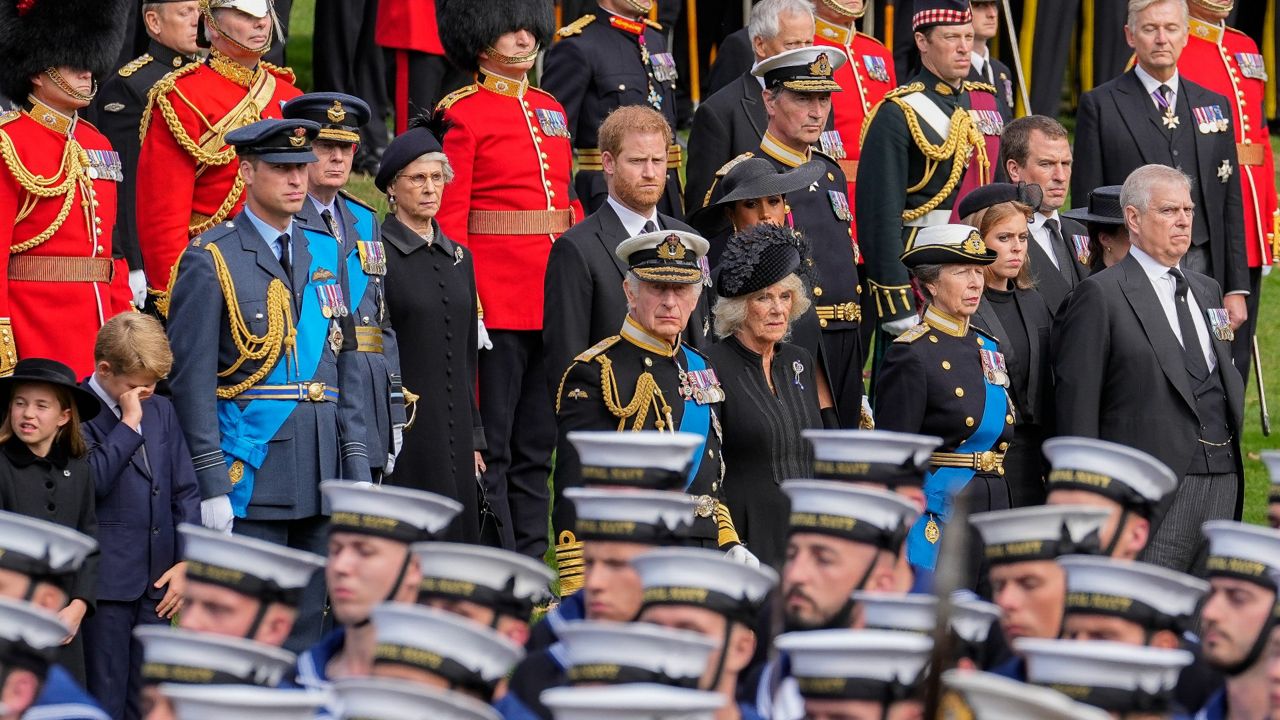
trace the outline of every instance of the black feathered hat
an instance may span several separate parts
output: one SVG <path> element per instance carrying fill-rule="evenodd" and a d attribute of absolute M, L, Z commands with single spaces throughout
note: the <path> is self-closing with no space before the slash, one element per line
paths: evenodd
<path fill-rule="evenodd" d="M 99 78 L 110 72 L 124 42 L 126 23 L 131 17 L 130 9 L 133 4 L 130 0 L 0 0 L 0 92 L 20 104 L 31 91 L 31 76 L 44 72 L 47 68 L 64 66 L 91 71 Z"/>
<path fill-rule="evenodd" d="M 734 234 L 728 241 L 718 269 L 716 292 L 720 297 L 740 297 L 768 287 L 794 273 L 805 277 L 810 263 L 807 239 L 792 228 L 759 223 Z"/>
<path fill-rule="evenodd" d="M 478 55 L 505 33 L 527 30 L 534 36 L 540 47 L 549 47 L 554 30 L 554 17 L 551 0 L 483 0 L 444 0 L 438 4 L 438 24 L 440 37 L 448 60 L 465 72 L 478 72 Z"/>
<path fill-rule="evenodd" d="M 427 153 L 442 152 L 442 146 L 440 141 L 447 127 L 438 115 L 432 116 L 421 116 L 410 121 L 408 129 L 391 141 L 383 153 L 378 171 L 374 179 L 375 185 L 381 192 L 385 193 L 397 174 L 416 159 Z"/>

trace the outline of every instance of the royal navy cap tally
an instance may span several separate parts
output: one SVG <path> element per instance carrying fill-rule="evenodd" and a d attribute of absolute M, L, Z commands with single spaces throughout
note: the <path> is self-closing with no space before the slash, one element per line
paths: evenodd
<path fill-rule="evenodd" d="M 1228 520 L 1207 521 L 1201 528 L 1209 543 L 1206 576 L 1234 577 L 1275 590 L 1280 586 L 1280 531 Z"/>
<path fill-rule="evenodd" d="M 1111 513 L 1104 508 L 1079 505 L 1052 505 L 977 513 L 970 517 L 970 523 L 981 535 L 985 548 L 985 558 L 990 565 L 1053 559 L 1063 554 L 1089 554 L 1099 552 L 1100 532 Z"/>
<path fill-rule="evenodd" d="M 566 488 L 563 495 L 573 502 L 576 513 L 576 525 L 577 537 L 582 540 L 603 540 L 661 545 L 675 543 L 683 539 L 692 525 L 699 506 L 695 498 L 683 492 L 608 488 Z"/>
<path fill-rule="evenodd" d="M 643 606 L 674 605 L 692 605 L 708 609 L 754 628 L 759 613 L 767 597 L 778 581 L 778 574 L 767 566 L 751 567 L 726 558 L 724 553 L 714 549 L 692 548 L 662 548 L 643 553 L 632 558 L 632 566 L 640 577 L 643 588 Z"/>
<path fill-rule="evenodd" d="M 501 716 L 491 706 L 460 693 L 423 685 L 413 681 L 379 677 L 362 677 L 358 678 L 340 678 L 333 681 L 332 691 L 340 711 L 339 720 L 477 720 L 500 720 Z"/>
<path fill-rule="evenodd" d="M 320 129 L 319 125 L 311 121 L 298 119 L 291 120 L 268 118 L 228 132 L 225 137 L 225 142 L 234 147 L 239 157 L 255 157 L 269 163 L 306 164 L 317 160 L 311 146 Z"/>
<path fill-rule="evenodd" d="M 1169 630 L 1180 634 L 1187 629 L 1194 617 L 1200 600 L 1209 588 L 1208 583 L 1192 576 L 1147 563 L 1094 556 L 1062 556 L 1057 561 L 1066 573 L 1065 613 L 1071 614 L 1105 615 L 1129 620 L 1149 630 Z"/>
<path fill-rule="evenodd" d="M 1097 187 L 1089 193 L 1088 203 L 1085 208 L 1076 208 L 1060 213 L 1064 217 L 1068 217 L 1081 222 L 1112 226 L 1124 226 L 1125 222 L 1123 208 L 1120 203 L 1120 195 L 1123 185 Z"/>
<path fill-rule="evenodd" d="M 788 50 L 758 62 L 751 70 L 752 75 L 763 79 L 766 87 L 772 88 L 780 85 L 789 90 L 804 93 L 841 92 L 842 88 L 834 79 L 833 74 L 849 60 L 842 50 L 827 46 L 811 46 Z"/>
<path fill-rule="evenodd" d="M 64 639 L 70 632 L 68 628 L 54 613 L 24 601 L 0 597 L 0 665 L 5 668 L 20 667 L 42 675 L 54 658 Z"/>
<path fill-rule="evenodd" d="M 859 605 L 862 627 L 868 630 L 885 630 L 909 632 L 919 634 L 933 634 L 937 620 L 938 599 L 931 595 L 866 591 L 860 590 L 852 593 L 851 598 Z"/>
<path fill-rule="evenodd" d="M 1268 497 L 1269 503 L 1280 503 L 1280 451 L 1274 450 L 1265 450 L 1260 453 L 1263 462 L 1267 469 L 1270 481 Z"/>
<path fill-rule="evenodd" d="M 0 511 L 0 567 L 36 578 L 41 578 L 73 574 L 82 566 L 86 558 L 98 548 L 98 543 L 94 538 L 58 524 L 6 511 Z"/>
<path fill-rule="evenodd" d="M 721 693 L 647 683 L 633 683 L 610 686 L 583 686 L 550 688 L 540 693 L 540 700 L 552 713 L 554 720 L 599 720 L 604 717 L 613 720 L 713 720 L 716 711 L 726 703 Z"/>
<path fill-rule="evenodd" d="M 275 688 L 296 663 L 296 657 L 292 652 L 248 639 L 195 632 L 164 625 L 144 625 L 135 628 L 133 634 L 143 647 L 142 680 L 144 684 L 172 683 L 210 685 L 252 685 Z"/>
<path fill-rule="evenodd" d="M 942 674 L 942 680 L 948 691 L 941 703 L 941 716 L 958 718 L 969 717 L 975 720 L 1021 720 L 1025 718 L 1040 720 L 1111 720 L 1112 716 L 1104 710 L 1076 702 L 1060 692 L 1047 688 L 1034 686 L 988 672 L 949 670 Z"/>
<path fill-rule="evenodd" d="M 710 248 L 707 240 L 693 233 L 676 230 L 662 230 L 657 232 L 643 233 L 620 243 L 615 251 L 616 256 L 628 265 L 630 271 L 642 280 L 657 283 L 694 284 L 704 282 L 704 270 L 701 262 Z"/>
<path fill-rule="evenodd" d="M 462 509 L 462 505 L 455 500 L 433 493 L 401 487 L 368 483 L 328 480 L 320 483 L 320 490 L 330 510 L 330 532 L 348 532 L 376 536 L 407 543 L 429 540 L 447 527 L 449 523 Z"/>
<path fill-rule="evenodd" d="M 371 610 L 376 636 L 374 664 L 398 665 L 432 673 L 448 681 L 453 689 L 466 689 L 488 698 L 495 686 L 524 655 L 523 649 L 496 631 L 442 610 L 407 603 L 383 603 Z"/>
<path fill-rule="evenodd" d="M 843 482 L 827 480 L 787 480 L 782 483 L 782 490 L 791 500 L 789 532 L 822 533 L 892 551 L 898 550 L 919 513 L 915 505 L 897 494 L 888 491 L 851 485 Z"/>
<path fill-rule="evenodd" d="M 639 488 L 654 490 L 683 490 L 694 455 L 704 442 L 704 438 L 694 433 L 648 431 L 631 432 L 601 431 L 571 431 L 566 436 L 573 445 L 579 456 L 583 484 L 589 486 L 609 486 Z"/>
<path fill-rule="evenodd" d="M 936 25 L 967 25 L 972 23 L 972 14 L 970 6 L 970 0 L 915 0 L 913 8 L 915 12 L 912 17 L 912 27 L 914 32 L 919 32 Z"/>
<path fill-rule="evenodd" d="M 1180 672 L 1194 660 L 1192 654 L 1185 650 L 1160 648 L 1107 641 L 1079 641 L 1024 637 L 1013 640 L 1014 649 L 1025 659 L 1027 682 L 1057 690 L 1080 702 L 1123 715 L 1131 712 L 1160 713 L 1169 711 Z"/>
<path fill-rule="evenodd" d="M 934 642 L 930 637 L 914 633 L 877 630 L 833 629 L 786 633 L 778 637 L 776 643 L 779 650 L 786 653 L 790 663 L 791 676 L 795 678 L 801 695 L 808 699 L 834 699 L 891 702 L 910 698 L 917 690 L 928 665 Z"/>
<path fill-rule="evenodd" d="M 818 479 L 874 483 L 893 489 L 900 486 L 921 487 L 931 454 L 943 441 L 938 437 L 880 430 L 831 430 L 807 429 L 800 432 L 812 445 L 814 453 L 814 477 Z"/>
<path fill-rule="evenodd" d="M 1143 451 L 1106 441 L 1088 438 L 1063 436 L 1046 440 L 1042 448 L 1052 467 L 1047 482 L 1049 491 L 1056 489 L 1086 490 L 1110 498 L 1123 506 L 1139 510 L 1148 515 L 1168 496 L 1177 489 L 1179 478 L 1163 463 Z"/>
<path fill-rule="evenodd" d="M 549 598 L 553 574 L 545 563 L 511 551 L 483 546 L 458 543 L 425 542 L 413 545 L 411 549 L 418 558 L 422 576 L 418 597 L 420 602 L 428 598 L 442 598 L 469 601 L 492 609 L 500 615 L 507 615 L 528 621 L 534 607 Z"/>
<path fill-rule="evenodd" d="M 315 554 L 256 539 L 231 535 L 190 524 L 181 524 L 178 529 L 183 538 L 187 580 L 224 586 L 265 602 L 280 602 L 295 607 L 298 603 L 302 593 L 315 571 L 325 566 L 324 558 Z"/>
<path fill-rule="evenodd" d="M 998 254 L 987 247 L 978 229 L 968 225 L 956 224 L 944 224 L 925 227 L 920 229 L 900 256 L 900 260 L 909 268 L 921 265 L 973 264 L 986 266 L 994 262 Z"/>
<path fill-rule="evenodd" d="M 177 720 L 223 720 L 234 717 L 251 717 L 255 720 L 313 720 L 330 699 L 329 692 L 288 689 L 279 689 L 248 686 L 198 685 L 163 683 L 158 686 L 159 692 L 173 703 Z"/>
<path fill-rule="evenodd" d="M 710 655 L 719 643 L 699 633 L 640 622 L 624 623 L 583 620 L 565 624 L 557 633 L 564 651 L 567 676 L 570 684 L 618 684 L 639 682 L 690 688 L 695 688 L 707 668 Z"/>
<path fill-rule="evenodd" d="M 334 92 L 313 92 L 296 97 L 286 102 L 282 109 L 282 114 L 285 119 L 303 119 L 312 121 L 320 127 L 316 139 L 358 144 L 361 140 L 358 130 L 369 122 L 371 113 L 368 105 L 361 99 L 347 94 Z"/>

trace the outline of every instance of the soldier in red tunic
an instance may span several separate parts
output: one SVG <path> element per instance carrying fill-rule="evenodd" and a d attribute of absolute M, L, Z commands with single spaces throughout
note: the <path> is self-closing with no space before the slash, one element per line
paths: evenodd
<path fill-rule="evenodd" d="M 1259 308 L 1262 267 L 1273 263 L 1278 220 L 1274 159 L 1271 150 L 1264 104 L 1268 77 L 1264 59 L 1253 39 L 1237 29 L 1225 26 L 1224 22 L 1234 6 L 1233 0 L 1192 0 L 1187 4 L 1190 11 L 1190 25 L 1187 44 L 1178 61 L 1178 70 L 1188 79 L 1226 97 L 1232 117 L 1212 119 L 1230 121 L 1237 148 L 1238 180 L 1241 184 L 1245 231 L 1244 239 L 1249 273 L 1250 293 L 1246 300 L 1248 319 L 1236 332 L 1232 350 L 1234 362 L 1244 378 L 1249 376 L 1252 344 Z"/>
<path fill-rule="evenodd" d="M 182 67 L 154 85 L 141 130 L 143 139 L 138 164 L 137 195 L 139 217 L 146 219 L 137 230 L 151 297 L 162 314 L 167 312 L 168 294 L 174 265 L 191 238 L 236 215 L 244 204 L 244 181 L 239 177 L 235 151 L 224 142 L 225 133 L 264 118 L 281 118 L 282 103 L 301 94 L 294 84 L 293 71 L 271 65 L 260 59 L 271 47 L 276 31 L 272 0 L 200 0 L 202 40 L 212 47 L 207 61 Z"/>
<path fill-rule="evenodd" d="M 22 102 L 22 109 L 0 115 L 0 247 L 7 249 L 0 256 L 0 374 L 9 375 L 18 359 L 38 357 L 57 359 L 85 377 L 94 369 L 93 347 L 98 329 L 110 317 L 131 307 L 125 261 L 112 259 L 111 232 L 115 223 L 117 185 L 123 179 L 119 157 L 103 134 L 77 114 L 90 103 L 96 91 L 95 75 L 104 75 L 120 51 L 128 3 L 117 0 L 0 0 L 0 92 Z"/>
<path fill-rule="evenodd" d="M 443 98 L 437 110 L 449 126 L 442 143 L 456 176 L 444 189 L 437 219 L 445 234 L 473 251 L 477 288 L 492 346 L 479 357 L 479 402 L 486 435 L 488 467 L 483 478 L 488 501 L 499 519 L 501 546 L 540 558 L 547 544 L 547 476 L 555 440 L 555 421 L 548 394 L 542 342 L 543 280 L 552 243 L 575 222 L 570 196 L 571 150 L 570 129 L 564 109 L 550 94 L 529 86 L 526 74 L 551 38 L 553 20 L 549 4 L 538 0 L 488 0 L 484 3 L 446 3 L 440 25 L 444 47 L 449 59 L 462 70 L 479 73 L 478 81 Z"/>

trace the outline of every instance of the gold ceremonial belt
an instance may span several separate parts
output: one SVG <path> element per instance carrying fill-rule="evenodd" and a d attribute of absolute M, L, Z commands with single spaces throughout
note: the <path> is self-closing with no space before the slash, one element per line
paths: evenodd
<path fill-rule="evenodd" d="M 1003 462 L 1005 454 L 992 451 L 987 451 L 979 453 L 950 453 L 936 452 L 931 455 L 930 464 L 935 467 L 948 467 L 972 469 L 976 471 L 988 473 L 994 472 L 1000 475 L 1004 475 Z"/>
<path fill-rule="evenodd" d="M 284 400 L 302 402 L 336 402 L 339 398 L 339 388 L 329 386 L 325 383 L 316 381 L 273 385 L 269 384 L 257 385 L 246 390 L 236 397 L 243 399 L 255 399 Z"/>
<path fill-rule="evenodd" d="M 573 212 L 569 209 L 561 210 L 520 210 L 510 211 L 472 210 L 468 217 L 468 233 L 473 234 L 498 235 L 522 235 L 561 234 L 573 225 Z"/>
<path fill-rule="evenodd" d="M 595 148 L 584 148 L 575 150 L 579 170 L 603 170 L 601 152 Z M 679 144 L 671 144 L 668 149 L 667 169 L 678 169 L 682 163 L 683 151 Z"/>
<path fill-rule="evenodd" d="M 7 279 L 21 281 L 66 282 L 93 282 L 110 283 L 113 277 L 114 262 L 108 258 L 93 258 L 30 256 L 21 254 L 10 257 Z"/>
<path fill-rule="evenodd" d="M 1239 164 L 1243 166 L 1263 166 L 1265 159 L 1265 153 L 1270 149 L 1265 146 L 1258 144 L 1251 144 L 1236 143 Z"/>
<path fill-rule="evenodd" d="M 846 181 L 856 181 L 859 160 L 842 160 L 837 161 L 839 165 L 846 176 Z"/>
<path fill-rule="evenodd" d="M 380 327 L 356 326 L 357 351 L 382 354 L 384 351 L 384 343 L 382 331 Z"/>
<path fill-rule="evenodd" d="M 850 301 L 833 305 L 823 305 L 815 306 L 815 311 L 820 321 L 827 321 L 831 320 L 853 322 L 861 322 L 862 316 L 862 309 L 858 303 Z"/>

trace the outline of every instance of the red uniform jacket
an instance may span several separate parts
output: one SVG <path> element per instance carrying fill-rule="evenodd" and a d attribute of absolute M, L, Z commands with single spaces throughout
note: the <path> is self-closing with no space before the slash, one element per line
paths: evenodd
<path fill-rule="evenodd" d="M 1188 79 L 1228 98 L 1232 114 L 1231 120 L 1238 149 L 1238 177 L 1241 182 L 1248 267 L 1255 268 L 1272 262 L 1276 228 L 1277 202 L 1274 165 L 1264 107 L 1267 77 L 1262 56 L 1253 40 L 1248 35 L 1235 29 L 1215 26 L 1192 18 L 1188 43 L 1179 60 L 1179 72 Z"/>
<path fill-rule="evenodd" d="M 837 147 L 827 133 L 823 134 L 822 148 L 825 153 L 837 159 L 845 173 L 848 185 L 848 198 L 854 198 L 863 126 L 865 119 L 888 92 L 897 86 L 892 53 L 874 37 L 826 22 L 816 17 L 815 45 L 840 48 L 848 57 L 850 61 L 835 71 L 834 78 L 844 91 L 832 94 L 832 108 L 834 123 L 841 147 Z M 854 217 L 853 228 L 857 228 L 855 211 L 851 202 L 849 212 Z"/>
<path fill-rule="evenodd" d="M 565 110 L 549 93 L 509 80 L 482 75 L 482 83 L 468 86 L 445 97 L 438 106 L 452 126 L 444 136 L 443 148 L 456 175 L 444 189 L 437 219 L 446 236 L 468 247 L 474 255 L 476 282 L 487 328 L 507 330 L 540 330 L 542 326 L 544 276 L 552 243 L 575 221 L 570 199 L 571 143 Z"/>
<path fill-rule="evenodd" d="M 420 52 L 435 55 L 445 55 L 437 28 L 436 7 L 434 0 L 379 0 L 375 34 L 375 42 L 382 47 Z"/>
<path fill-rule="evenodd" d="M 55 359 L 69 365 L 80 377 L 89 374 L 94 368 L 93 348 L 98 330 L 107 319 L 131 307 L 125 260 L 112 260 L 111 233 L 115 223 L 117 184 L 121 176 L 119 160 L 106 137 L 84 119 L 70 119 L 39 106 L 33 112 L 13 112 L 0 116 L 0 246 L 7 250 L 0 254 L 0 372 L 8 374 L 17 358 L 41 357 Z M 31 190 L 57 190 L 52 197 L 37 197 Z M 90 274 L 102 277 L 102 282 L 85 279 Z M 68 182 L 68 171 L 77 178 Z M 14 276 L 42 279 L 10 279 Z M 11 319 L 12 328 L 2 327 Z"/>
<path fill-rule="evenodd" d="M 263 118 L 280 118 L 282 103 L 301 94 L 293 84 L 293 72 L 262 63 L 248 89 L 204 63 L 197 63 L 172 72 L 153 86 L 151 103 L 143 119 L 143 139 L 138 163 L 137 205 L 139 245 L 149 286 L 156 291 L 168 291 L 173 266 L 193 237 L 240 212 L 244 199 L 235 152 L 222 140 L 228 131 Z"/>

